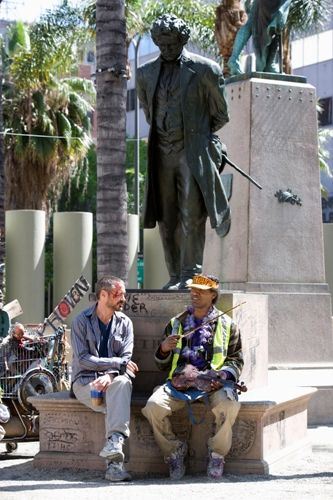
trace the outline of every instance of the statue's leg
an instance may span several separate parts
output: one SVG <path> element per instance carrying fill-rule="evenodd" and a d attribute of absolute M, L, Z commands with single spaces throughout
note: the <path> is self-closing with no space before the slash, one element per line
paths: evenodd
<path fill-rule="evenodd" d="M 252 23 L 248 22 L 240 28 L 236 36 L 234 41 L 232 53 L 228 61 L 228 66 L 230 70 L 230 75 L 235 75 L 243 73 L 240 64 L 240 56 L 243 49 L 249 39 L 251 35 L 251 24 Z"/>
<path fill-rule="evenodd" d="M 179 168 L 179 158 L 178 153 L 164 154 L 160 149 L 156 157 L 156 169 L 157 197 L 160 207 L 160 220 L 158 221 L 160 234 L 164 252 L 165 261 L 170 277 L 170 282 L 166 285 L 166 289 L 180 281 L 180 255 L 179 232 L 179 212 L 177 190 L 177 172 Z"/>
<path fill-rule="evenodd" d="M 267 49 L 266 61 L 265 66 L 263 70 L 264 72 L 279 73 L 279 38 L 278 36 L 274 36 L 271 43 Z"/>
<path fill-rule="evenodd" d="M 180 250 L 181 256 L 180 260 L 181 264 L 181 288 L 185 288 L 186 279 L 192 278 L 194 274 L 200 274 L 202 270 L 203 255 L 205 242 L 205 230 L 207 217 L 207 213 L 203 197 L 199 187 L 196 181 L 191 173 L 186 161 L 184 152 L 180 162 L 180 167 L 179 174 L 177 179 L 178 203 L 180 211 Z"/>

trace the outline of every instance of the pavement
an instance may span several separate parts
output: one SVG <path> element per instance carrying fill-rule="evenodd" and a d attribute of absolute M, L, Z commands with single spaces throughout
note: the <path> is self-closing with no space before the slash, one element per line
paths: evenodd
<path fill-rule="evenodd" d="M 213 482 L 202 476 L 185 476 L 181 481 L 173 482 L 166 477 L 160 478 L 145 477 L 125 483 L 111 483 L 105 480 L 103 472 L 85 471 L 34 469 L 33 464 L 33 456 L 39 451 L 39 443 L 19 443 L 17 450 L 10 454 L 6 453 L 5 443 L 0 443 L 0 500 L 38 500 L 42 499 L 89 500 L 104 500 L 111 496 L 115 500 L 141 499 L 146 500 L 169 500 L 175 498 L 179 500 L 199 499 L 220 500 L 234 498 L 262 500 L 314 500 L 333 500 L 333 425 L 308 428 L 312 450 L 296 459 L 283 461 L 271 466 L 269 475 L 265 476 L 249 474 L 243 475 L 225 474 L 221 481 Z"/>

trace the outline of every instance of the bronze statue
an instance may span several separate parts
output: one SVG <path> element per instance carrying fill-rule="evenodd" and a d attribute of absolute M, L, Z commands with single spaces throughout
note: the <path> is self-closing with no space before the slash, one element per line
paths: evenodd
<path fill-rule="evenodd" d="M 222 0 L 216 9 L 215 28 L 215 36 L 219 49 L 219 51 L 223 58 L 223 71 L 224 77 L 230 76 L 230 70 L 228 65 L 228 61 L 232 53 L 234 41 L 238 31 L 246 22 L 248 18 L 246 11 L 244 9 L 243 0 Z"/>
<path fill-rule="evenodd" d="M 170 279 L 163 289 L 185 289 L 187 279 L 201 272 L 205 239 L 205 227 L 208 215 L 211 225 L 221 237 L 228 233 L 230 222 L 230 209 L 218 170 L 222 161 L 222 144 L 215 134 L 228 120 L 227 104 L 225 98 L 224 81 L 220 66 L 212 60 L 188 52 L 184 47 L 190 37 L 190 30 L 184 21 L 172 15 L 163 15 L 154 22 L 151 31 L 153 41 L 160 48 L 160 56 L 155 60 L 140 67 L 137 73 L 137 92 L 150 127 L 149 140 L 149 150 L 144 213 L 144 228 L 153 228 L 158 223 Z"/>
<path fill-rule="evenodd" d="M 239 60 L 241 52 L 247 42 L 252 35 L 253 44 L 256 58 L 256 71 L 261 72 L 265 72 L 278 73 L 281 69 L 278 60 L 278 54 L 281 60 L 281 35 L 288 16 L 291 0 L 253 0 L 247 22 L 239 30 L 235 39 L 232 55 L 229 59 L 228 64 L 231 74 L 232 75 L 243 73 L 240 66 Z"/>

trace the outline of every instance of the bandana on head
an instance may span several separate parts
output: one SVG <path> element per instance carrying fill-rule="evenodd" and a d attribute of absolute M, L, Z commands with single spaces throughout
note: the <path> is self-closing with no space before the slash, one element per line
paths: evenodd
<path fill-rule="evenodd" d="M 187 282 L 187 287 L 193 288 L 191 287 L 203 289 L 209 290 L 208 289 L 218 290 L 219 286 L 219 282 L 213 279 L 203 275 L 195 275 L 192 279 Z"/>

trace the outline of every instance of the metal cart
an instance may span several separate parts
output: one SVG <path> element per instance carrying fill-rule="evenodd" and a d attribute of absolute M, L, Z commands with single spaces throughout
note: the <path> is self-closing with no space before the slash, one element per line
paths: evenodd
<path fill-rule="evenodd" d="M 54 334 L 43 336 L 37 336 L 36 340 L 20 344 L 11 339 L 7 342 L 0 343 L 0 386 L 2 390 L 2 401 L 9 409 L 11 416 L 7 424 L 1 424 L 5 430 L 5 435 L 3 441 L 6 445 L 6 449 L 9 453 L 15 450 L 18 442 L 33 441 L 38 440 L 39 432 L 38 426 L 39 418 L 37 410 L 29 402 L 27 398 L 67 389 L 69 377 L 67 363 L 65 359 L 66 350 L 65 331 L 63 327 L 59 327 Z"/>

